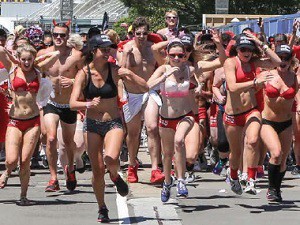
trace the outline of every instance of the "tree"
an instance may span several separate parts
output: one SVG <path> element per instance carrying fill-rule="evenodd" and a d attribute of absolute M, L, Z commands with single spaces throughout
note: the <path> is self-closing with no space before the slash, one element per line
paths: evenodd
<path fill-rule="evenodd" d="M 202 14 L 215 14 L 215 0 L 149 0 L 145 1 L 139 0 L 121 0 L 125 5 L 131 8 L 129 16 L 132 20 L 138 16 L 143 16 L 147 17 L 151 25 L 151 29 L 155 31 L 165 26 L 164 21 L 164 16 L 165 12 L 171 9 L 178 11 L 181 25 L 185 26 L 192 25 L 200 25 L 202 22 Z M 253 0 L 229 0 L 229 14 L 254 14 L 258 15 L 260 14 L 281 15 L 297 13 L 300 9 L 300 1 L 298 0 L 260 0 L 261 1 Z"/>

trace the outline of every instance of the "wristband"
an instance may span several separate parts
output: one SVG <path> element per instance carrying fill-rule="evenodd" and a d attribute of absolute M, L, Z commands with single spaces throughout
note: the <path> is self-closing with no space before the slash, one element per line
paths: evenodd
<path fill-rule="evenodd" d="M 92 102 L 86 102 L 86 108 L 88 109 L 92 107 Z"/>
<path fill-rule="evenodd" d="M 270 47 L 266 44 L 265 43 L 262 47 L 263 51 L 266 52 L 269 48 Z"/>
<path fill-rule="evenodd" d="M 73 85 L 75 83 L 75 79 L 71 79 Z"/>
<path fill-rule="evenodd" d="M 257 79 L 255 77 L 253 81 L 253 85 L 255 88 L 257 84 L 256 83 Z"/>

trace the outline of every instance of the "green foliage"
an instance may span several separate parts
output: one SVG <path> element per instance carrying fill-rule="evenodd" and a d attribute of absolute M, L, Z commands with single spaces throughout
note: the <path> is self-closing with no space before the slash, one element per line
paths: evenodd
<path fill-rule="evenodd" d="M 165 25 L 164 16 L 166 11 L 173 9 L 178 12 L 181 26 L 198 25 L 202 24 L 202 14 L 215 14 L 215 0 L 121 0 L 125 5 L 131 8 L 128 19 L 128 21 L 133 21 L 138 16 L 143 16 L 147 17 L 151 25 L 151 30 L 155 31 L 166 26 Z M 229 0 L 229 14 L 255 14 L 257 15 L 261 14 L 280 15 L 297 13 L 300 9 L 300 1 L 298 0 L 259 0 Z"/>

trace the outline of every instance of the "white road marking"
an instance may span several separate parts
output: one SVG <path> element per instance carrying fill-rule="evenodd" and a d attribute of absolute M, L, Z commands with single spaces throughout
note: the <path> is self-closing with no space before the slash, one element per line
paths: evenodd
<path fill-rule="evenodd" d="M 175 208 L 177 206 L 173 204 L 163 204 L 160 199 L 161 198 L 138 198 L 136 199 L 132 199 L 128 200 L 128 204 L 132 205 L 134 210 L 135 217 L 139 225 L 182 225 L 181 219 L 179 218 Z"/>

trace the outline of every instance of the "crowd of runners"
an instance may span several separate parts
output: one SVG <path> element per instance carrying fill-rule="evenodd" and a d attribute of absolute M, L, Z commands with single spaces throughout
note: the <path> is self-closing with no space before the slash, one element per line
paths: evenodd
<path fill-rule="evenodd" d="M 18 169 L 21 186 L 19 204 L 24 206 L 32 204 L 27 195 L 31 168 L 43 167 L 49 168 L 50 176 L 44 192 L 55 192 L 61 190 L 57 175 L 61 168 L 65 176 L 66 189 L 73 192 L 77 186 L 76 172 L 83 173 L 88 162 L 92 170 L 92 184 L 99 208 L 98 222 L 109 222 L 108 210 L 104 201 L 105 185 L 104 175 L 108 172 L 120 196 L 126 196 L 129 192 L 128 183 L 139 182 L 138 168 L 142 165 L 138 157 L 142 128 L 146 130 L 148 148 L 151 164 L 150 184 L 162 184 L 161 202 L 168 202 L 172 187 L 176 187 L 177 197 L 188 198 L 187 183 L 195 181 L 195 171 L 207 170 L 207 157 L 213 174 L 224 176 L 235 194 L 257 194 L 256 182 L 267 171 L 269 184 L 266 199 L 272 202 L 282 202 L 281 185 L 288 166 L 294 163 L 291 174 L 300 177 L 300 109 L 299 78 L 300 42 L 296 34 L 300 24 L 295 22 L 290 34 L 275 34 L 271 37 L 266 37 L 261 20 L 259 24 L 261 32 L 255 33 L 249 28 L 245 28 L 241 34 L 226 32 L 221 33 L 215 29 L 205 29 L 195 33 L 178 26 L 179 19 L 176 11 L 172 10 L 165 13 L 166 28 L 153 32 L 146 18 L 138 17 L 131 25 L 121 24 L 127 32 L 127 37 L 121 37 L 112 29 L 102 31 L 93 26 L 87 33 L 74 34 L 70 32 L 70 24 L 53 22 L 52 31 L 45 31 L 37 26 L 27 27 L 17 26 L 11 35 L 0 29 L 0 130 L 1 154 L 5 153 L 5 170 L 1 171 L 0 188 L 5 188 L 13 171 Z M 126 176 L 120 176 L 120 153 L 122 162 L 128 153 L 128 169 Z"/>

